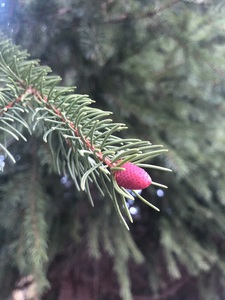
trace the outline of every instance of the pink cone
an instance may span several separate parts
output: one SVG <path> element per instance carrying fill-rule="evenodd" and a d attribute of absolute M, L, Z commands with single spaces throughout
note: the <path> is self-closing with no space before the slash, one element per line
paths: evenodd
<path fill-rule="evenodd" d="M 117 171 L 115 174 L 115 178 L 117 182 L 118 185 L 127 189 L 137 190 L 139 189 L 143 189 L 149 186 L 152 182 L 151 178 L 147 172 L 143 169 L 133 164 L 133 163 L 128 162 L 124 164 L 121 167 L 125 168 L 125 170 Z"/>

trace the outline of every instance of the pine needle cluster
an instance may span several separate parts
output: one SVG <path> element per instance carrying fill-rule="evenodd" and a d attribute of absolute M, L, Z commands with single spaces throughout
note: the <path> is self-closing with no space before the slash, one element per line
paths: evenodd
<path fill-rule="evenodd" d="M 122 223 L 129 229 L 126 218 L 132 222 L 132 217 L 127 207 L 127 199 L 134 200 L 132 194 L 122 187 L 118 186 L 114 176 L 115 172 L 122 170 L 121 166 L 128 161 L 141 166 L 163 170 L 170 170 L 160 167 L 141 163 L 165 151 L 161 145 L 153 145 L 148 142 L 137 139 L 124 139 L 114 134 L 127 128 L 124 124 L 114 123 L 108 117 L 111 113 L 89 106 L 94 102 L 86 95 L 75 94 L 73 89 L 58 85 L 60 78 L 54 75 L 49 75 L 50 69 L 45 66 L 41 66 L 37 60 L 29 59 L 26 51 L 22 51 L 9 40 L 0 35 L 0 70 L 1 92 L 0 97 L 1 105 L 0 116 L 1 144 L 1 168 L 3 173 L 8 171 L 10 175 L 7 164 L 16 163 L 16 159 L 11 150 L 11 145 L 18 141 L 26 142 L 31 139 L 32 152 L 31 161 L 31 170 L 27 170 L 14 176 L 13 181 L 8 183 L 2 189 L 3 198 L 1 205 L 2 225 L 10 242 L 10 253 L 21 274 L 31 273 L 35 276 L 40 293 L 46 284 L 45 271 L 47 259 L 47 236 L 48 228 L 46 220 L 46 207 L 43 189 L 38 180 L 37 169 L 38 162 L 35 153 L 39 147 L 36 140 L 31 137 L 35 136 L 47 143 L 51 158 L 47 163 L 62 176 L 69 175 L 78 191 L 85 191 L 92 206 L 94 206 L 94 201 L 91 194 L 90 186 L 94 184 L 102 196 L 111 199 Z M 11 205 L 13 209 L 12 218 L 9 218 L 7 211 Z M 153 208 L 155 207 L 141 196 L 137 194 L 140 199 Z M 15 237 L 14 243 L 10 237 L 10 233 Z M 116 268 L 119 277 L 121 268 Z M 23 220 L 18 225 L 18 218 Z M 154 185 L 164 186 L 153 182 Z M 19 209 L 16 214 L 15 208 Z M 125 219 L 123 212 L 127 215 Z M 126 259 L 122 261 L 126 264 Z"/>

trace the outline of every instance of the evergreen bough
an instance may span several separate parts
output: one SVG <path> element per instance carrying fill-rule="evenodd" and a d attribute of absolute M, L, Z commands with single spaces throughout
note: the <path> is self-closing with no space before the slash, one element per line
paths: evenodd
<path fill-rule="evenodd" d="M 159 210 L 135 191 L 131 192 L 118 185 L 115 178 L 115 173 L 121 170 L 124 163 L 129 162 L 141 167 L 169 171 L 169 169 L 146 163 L 152 158 L 166 151 L 161 145 L 153 145 L 149 142 L 133 138 L 125 139 L 114 134 L 127 128 L 124 124 L 114 123 L 108 116 L 112 113 L 90 106 L 94 102 L 86 95 L 76 94 L 73 87 L 59 86 L 61 78 L 55 75 L 50 75 L 51 69 L 46 66 L 41 66 L 38 60 L 30 59 L 27 51 L 22 51 L 1 33 L 0 38 L 0 99 L 1 103 L 0 116 L 0 122 L 1 138 L 0 143 L 1 153 L 0 162 L 1 172 L 6 169 L 10 162 L 16 163 L 16 159 L 10 149 L 10 145 L 16 140 L 21 140 L 25 142 L 34 135 L 40 137 L 47 143 L 52 155 L 50 159 L 46 162 L 62 176 L 69 174 L 78 190 L 86 191 L 91 204 L 94 206 L 90 185 L 94 184 L 103 196 L 111 199 L 122 223 L 128 228 L 127 220 L 132 221 L 132 217 L 126 204 L 126 200 L 134 200 L 133 194 L 146 204 L 157 210 Z M 26 203 L 28 203 L 15 218 L 23 218 L 23 222 L 18 222 L 18 228 L 16 220 L 5 217 L 3 221 L 6 231 L 9 227 L 12 232 L 19 233 L 19 241 L 15 238 L 15 243 L 11 245 L 11 251 L 16 253 L 15 263 L 22 274 L 32 273 L 35 277 L 40 294 L 47 283 L 45 272 L 45 264 L 48 260 L 47 249 L 47 224 L 45 220 L 44 201 L 48 201 L 43 197 L 42 186 L 38 183 L 35 170 L 37 163 L 34 156 L 32 162 L 32 169 L 21 174 L 15 175 L 18 186 L 16 190 L 12 187 L 2 188 L 4 201 L 1 202 L 1 215 L 7 216 L 7 206 L 3 203 L 10 200 L 14 206 L 21 202 L 21 197 L 26 196 Z M 38 146 L 36 140 L 32 145 L 34 151 L 38 151 Z M 167 187 L 153 181 L 151 184 L 162 187 Z M 32 186 L 26 183 L 32 181 Z M 19 189 L 23 190 L 22 196 Z"/>

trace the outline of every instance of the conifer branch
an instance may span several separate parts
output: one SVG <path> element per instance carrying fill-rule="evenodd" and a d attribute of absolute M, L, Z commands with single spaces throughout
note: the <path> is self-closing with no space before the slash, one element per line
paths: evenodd
<path fill-rule="evenodd" d="M 135 20 L 139 20 L 147 18 L 152 18 L 154 17 L 163 11 L 180 2 L 180 0 L 173 0 L 160 6 L 151 11 L 148 11 L 138 15 L 132 16 Z M 106 15 L 105 23 L 113 23 L 122 22 L 131 18 L 131 14 L 127 13 L 124 13 L 120 15 L 111 18 L 107 18 L 106 7 L 107 7 L 107 3 L 104 3 L 102 6 L 102 11 L 103 15 Z"/>
<path fill-rule="evenodd" d="M 41 130 L 44 141 L 49 144 L 59 174 L 69 173 L 77 188 L 86 191 L 92 205 L 94 205 L 90 189 L 90 183 L 94 183 L 103 195 L 108 195 L 112 200 L 123 223 L 127 224 L 121 213 L 127 199 L 134 198 L 128 192 L 116 183 L 115 174 L 127 162 L 138 164 L 166 151 L 165 149 L 160 149 L 163 145 L 152 145 L 148 142 L 137 139 L 124 139 L 117 137 L 115 133 L 128 128 L 124 124 L 114 123 L 106 117 L 112 112 L 107 112 L 89 106 L 94 102 L 86 95 L 75 94 L 73 88 L 57 86 L 61 79 L 57 76 L 49 75 L 50 69 L 45 66 L 40 66 L 38 60 L 29 60 L 27 52 L 21 51 L 1 34 L 0 51 L 0 73 L 1 89 L 0 99 L 1 103 L 0 114 L 0 129 L 5 139 L 12 138 L 16 140 L 22 139 L 26 142 L 25 130 L 31 134 L 36 132 L 38 128 Z M 12 155 L 2 141 L 0 145 L 4 153 L 15 163 Z M 125 208 L 128 219 L 132 220 L 129 211 Z M 122 204 L 117 203 L 122 198 Z"/>

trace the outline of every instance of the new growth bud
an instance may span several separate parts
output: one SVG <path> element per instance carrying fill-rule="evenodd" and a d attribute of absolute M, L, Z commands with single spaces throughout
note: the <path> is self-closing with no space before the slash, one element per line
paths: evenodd
<path fill-rule="evenodd" d="M 115 175 L 115 179 L 116 179 L 118 185 L 127 189 L 135 190 L 142 189 L 143 189 L 149 186 L 152 182 L 151 178 L 147 172 L 143 169 L 133 164 L 133 163 L 128 162 L 120 166 L 126 170 L 122 170 L 116 171 Z"/>

